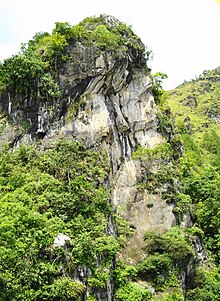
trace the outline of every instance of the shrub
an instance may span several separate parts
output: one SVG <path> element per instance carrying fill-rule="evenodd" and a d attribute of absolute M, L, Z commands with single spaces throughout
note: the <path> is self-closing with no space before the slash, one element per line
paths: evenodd
<path fill-rule="evenodd" d="M 144 237 L 145 243 L 145 249 L 147 253 L 147 254 L 152 255 L 156 253 L 161 254 L 165 254 L 172 260 L 173 264 L 178 264 L 180 268 L 184 269 L 192 258 L 194 254 L 192 248 L 184 239 L 184 238 L 179 235 L 177 236 L 179 237 L 173 237 L 168 234 L 164 234 L 160 235 L 153 232 L 146 232 Z"/>
<path fill-rule="evenodd" d="M 71 278 L 67 277 L 63 277 L 55 280 L 49 289 L 50 300 L 56 301 L 57 300 L 63 301 L 80 300 L 80 297 L 85 290 L 86 286 L 80 282 L 73 281 Z"/>
<path fill-rule="evenodd" d="M 149 256 L 140 263 L 137 268 L 139 277 L 146 280 L 151 280 L 155 281 L 158 275 L 163 275 L 166 277 L 169 275 L 172 263 L 172 261 L 168 254 L 155 254 Z"/>
<path fill-rule="evenodd" d="M 134 282 L 128 282 L 128 283 L 116 290 L 115 296 L 115 300 L 118 301 L 146 301 L 151 299 L 151 294 L 148 289 L 144 288 L 139 284 Z"/>

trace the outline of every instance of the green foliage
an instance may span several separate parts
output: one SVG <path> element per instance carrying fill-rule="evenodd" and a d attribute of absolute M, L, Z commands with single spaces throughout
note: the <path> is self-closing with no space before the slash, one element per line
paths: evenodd
<path fill-rule="evenodd" d="M 120 42 L 120 36 L 109 30 L 106 26 L 107 25 L 98 25 L 94 31 L 93 34 L 93 39 L 97 44 L 100 47 L 106 48 L 114 50 L 118 45 Z"/>
<path fill-rule="evenodd" d="M 219 187 L 220 177 L 219 173 L 211 166 L 207 166 L 194 178 L 187 182 L 187 186 L 186 190 L 196 204 L 196 214 L 197 220 L 205 235 L 204 239 L 206 243 L 207 248 L 212 251 L 217 262 L 219 262 L 220 251 L 219 248 L 219 213 L 219 203 L 220 191 Z"/>
<path fill-rule="evenodd" d="M 118 261 L 116 268 L 114 272 L 115 290 L 114 299 L 120 301 L 131 300 L 129 301 L 138 300 L 143 301 L 147 300 L 151 300 L 151 296 L 152 296 L 149 290 L 145 287 L 141 285 L 137 282 L 137 270 L 134 266 L 130 265 L 126 265 L 125 263 Z"/>
<path fill-rule="evenodd" d="M 139 189 L 146 189 L 152 193 L 158 192 L 158 189 L 161 189 L 164 184 L 167 188 L 163 193 L 163 197 L 169 202 L 173 202 L 175 195 L 175 190 L 174 185 L 175 179 L 178 175 L 178 171 L 174 165 L 173 150 L 170 143 L 164 142 L 152 149 L 147 148 L 139 146 L 137 150 L 133 152 L 132 157 L 134 160 L 138 159 L 143 162 L 143 166 L 146 170 L 146 173 L 142 179 L 140 180 Z"/>
<path fill-rule="evenodd" d="M 157 72 L 157 73 L 153 75 L 153 81 L 152 92 L 156 103 L 162 105 L 164 102 L 167 96 L 166 92 L 162 89 L 162 84 L 163 80 L 167 78 L 168 77 L 167 74 L 161 72 Z"/>
<path fill-rule="evenodd" d="M 106 268 L 101 267 L 94 270 L 93 277 L 90 277 L 88 280 L 89 287 L 91 287 L 93 289 L 98 289 L 102 288 L 102 289 L 106 287 L 107 286 L 107 282 L 111 279 L 110 270 Z"/>
<path fill-rule="evenodd" d="M 47 62 L 52 69 L 57 70 L 57 68 L 60 62 L 64 61 L 66 57 L 65 56 L 64 52 L 65 48 L 68 44 L 65 36 L 58 33 L 54 33 L 54 34 L 42 38 L 39 42 L 37 47 L 36 52 L 41 53 L 41 60 Z"/>
<path fill-rule="evenodd" d="M 210 131 L 206 131 L 204 134 L 202 143 L 201 143 L 204 150 L 208 153 L 207 156 L 212 166 L 214 166 L 217 171 L 220 172 L 220 133 L 219 131 L 215 129 L 211 129 Z"/>
<path fill-rule="evenodd" d="M 148 289 L 144 288 L 139 284 L 134 282 L 128 282 L 122 287 L 117 290 L 115 294 L 115 300 L 120 301 L 142 301 L 151 300 L 151 294 Z"/>
<path fill-rule="evenodd" d="M 171 120 L 171 116 L 169 110 L 162 110 L 162 108 L 160 112 L 157 116 L 158 120 L 158 126 L 157 124 L 158 131 L 169 137 L 173 129 L 173 125 Z"/>
<path fill-rule="evenodd" d="M 219 143 L 220 141 L 220 132 L 218 124 L 219 109 L 216 105 L 219 101 L 220 90 L 219 77 L 219 67 L 217 69 L 205 72 L 198 78 L 181 86 L 174 90 L 169 92 L 168 100 L 172 114 L 175 119 L 175 122 L 180 133 L 184 151 L 183 155 L 179 160 L 180 181 L 182 190 L 179 196 L 179 210 L 185 206 L 189 206 L 194 218 L 201 228 L 205 236 L 206 245 L 214 254 L 215 258 L 219 261 L 219 237 L 218 239 L 219 215 L 218 205 L 219 197 L 219 177 L 220 155 Z"/>
<path fill-rule="evenodd" d="M 138 149 L 134 152 L 132 153 L 132 157 L 134 160 L 139 159 L 143 161 L 162 160 L 167 160 L 172 157 L 172 149 L 169 143 L 165 142 L 161 144 L 160 144 L 152 149 L 146 148 L 147 147 L 138 146 Z"/>
<path fill-rule="evenodd" d="M 124 285 L 128 282 L 130 281 L 134 281 L 136 279 L 137 273 L 137 269 L 132 265 L 127 265 L 123 262 L 122 261 L 118 261 L 114 273 L 116 274 L 114 275 L 116 287 L 119 287 Z"/>
<path fill-rule="evenodd" d="M 47 99 L 50 97 L 57 98 L 61 96 L 61 92 L 57 84 L 51 74 L 46 72 L 48 68 L 47 62 L 40 60 L 36 55 L 35 57 L 30 54 L 24 55 L 25 54 L 20 54 L 12 57 L 4 61 L 0 69 L 0 79 L 2 91 L 8 91 L 13 99 L 15 99 L 17 95 L 21 95 L 23 100 L 32 98 Z"/>
<path fill-rule="evenodd" d="M 38 44 L 41 40 L 42 39 L 48 36 L 50 36 L 51 35 L 47 32 L 39 32 L 35 34 L 31 40 L 26 44 L 24 44 L 26 43 L 22 44 L 21 51 L 21 53 L 26 54 L 33 54 L 33 53 L 36 49 L 38 45 Z"/>
<path fill-rule="evenodd" d="M 118 242 L 122 248 L 123 247 L 127 244 L 126 243 L 127 239 L 132 236 L 134 232 L 134 228 L 133 228 L 131 223 L 119 215 L 117 216 L 116 217 L 116 225 L 117 229 L 116 229 L 118 237 Z M 118 209 L 119 211 L 119 208 Z"/>
<path fill-rule="evenodd" d="M 47 73 L 49 74 L 44 74 L 40 79 L 38 83 L 38 94 L 40 99 L 45 100 L 49 98 L 50 97 L 57 98 L 61 97 L 62 94 L 57 83 L 54 80 L 51 75 L 51 74 Z"/>
<path fill-rule="evenodd" d="M 99 151 L 87 149 L 79 143 L 67 141 L 62 141 L 44 152 L 32 147 L 22 147 L 12 153 L 6 148 L 0 155 L 0 263 L 1 270 L 0 281 L 2 285 L 1 300 L 25 301 L 30 300 L 36 301 L 43 300 L 51 301 L 62 300 L 78 300 L 85 289 L 84 284 L 72 280 L 69 276 L 75 274 L 78 266 L 88 266 L 92 273 L 91 278 L 101 287 L 105 287 L 109 276 L 109 270 L 118 248 L 118 243 L 114 237 L 106 233 L 109 217 L 112 213 L 109 201 L 108 190 L 103 186 L 108 172 L 108 167 L 105 154 Z M 69 236 L 70 240 L 65 249 L 53 246 L 54 240 L 59 232 Z M 95 264 L 98 258 L 101 259 L 102 265 L 98 270 Z"/>
<path fill-rule="evenodd" d="M 208 152 L 213 154 L 216 155 L 220 152 L 220 137 L 218 133 L 213 129 L 210 130 L 212 131 L 207 131 L 204 133 L 202 145 Z"/>
<path fill-rule="evenodd" d="M 67 277 L 62 277 L 62 278 L 55 280 L 51 286 L 49 292 L 50 300 L 57 300 L 57 299 L 61 301 L 70 301 L 74 299 L 75 300 L 80 300 L 80 297 L 85 290 L 86 288 L 86 286 L 79 282 L 74 282 L 71 278 Z"/>
<path fill-rule="evenodd" d="M 154 233 L 155 232 L 146 232 L 144 237 L 145 243 L 145 249 L 147 253 L 147 254 L 151 255 L 160 254 L 167 255 L 172 261 L 172 263 L 176 263 L 182 269 L 184 269 L 192 258 L 193 258 L 194 254 L 192 248 L 183 237 L 179 233 L 175 231 L 173 234 L 173 232 L 169 233 L 169 232 L 162 235 Z M 163 258 L 164 260 L 166 259 L 162 257 L 161 261 Z M 157 262 L 160 262 L 159 258 Z"/>
<path fill-rule="evenodd" d="M 151 281 L 153 278 L 153 280 L 156 284 L 160 275 L 168 276 L 171 268 L 172 262 L 170 258 L 167 254 L 154 254 L 149 256 L 141 262 L 138 266 L 138 275 L 143 279 Z"/>
<path fill-rule="evenodd" d="M 163 294 L 163 297 L 158 299 L 155 300 L 162 301 L 185 301 L 185 299 L 182 292 L 174 292 L 172 293 L 167 293 Z"/>
<path fill-rule="evenodd" d="M 192 201 L 191 197 L 187 194 L 177 192 L 176 195 L 176 206 L 173 211 L 176 214 L 180 221 L 181 221 L 184 214 L 184 213 L 188 212 L 192 212 Z"/>
<path fill-rule="evenodd" d="M 88 30 L 83 26 L 79 25 L 77 25 L 71 28 L 70 38 L 74 40 L 75 41 L 82 41 L 86 42 L 85 41 L 89 42 L 89 38 L 90 38 Z"/>
<path fill-rule="evenodd" d="M 210 73 L 210 76 L 202 76 L 197 79 L 180 86 L 174 90 L 168 92 L 168 102 L 172 113 L 176 123 L 181 123 L 188 127 L 191 126 L 191 130 L 194 138 L 198 138 L 201 132 L 205 132 L 209 128 L 215 127 L 220 112 L 219 107 L 220 82 L 219 80 L 219 68 L 205 73 Z"/>
<path fill-rule="evenodd" d="M 67 22 L 56 22 L 55 24 L 55 28 L 53 29 L 52 34 L 58 34 L 66 37 L 66 39 L 70 38 L 71 36 L 71 32 L 72 26 Z"/>
<path fill-rule="evenodd" d="M 141 300 L 176 300 L 180 301 L 184 300 L 183 293 L 180 287 L 179 275 L 181 271 L 186 271 L 188 265 L 191 260 L 193 260 L 194 256 L 193 250 L 191 245 L 180 231 L 180 227 L 172 227 L 170 230 L 163 234 L 158 234 L 154 232 L 146 232 L 145 237 L 145 245 L 144 249 L 146 252 L 146 257 L 135 267 L 131 265 L 127 265 L 119 261 L 116 267 L 114 276 L 115 282 L 115 300 L 132 300 L 136 299 Z M 160 296 L 156 294 L 150 294 L 148 289 L 154 287 L 155 290 L 160 292 Z"/>
<path fill-rule="evenodd" d="M 215 301 L 219 300 L 220 290 L 220 280 L 219 271 L 215 268 L 213 266 L 211 271 L 210 271 L 203 268 L 198 268 L 195 272 L 195 274 L 193 280 L 190 284 L 190 288 L 187 293 L 186 298 L 187 301 L 201 301 L 205 300 L 210 301 Z"/>
<path fill-rule="evenodd" d="M 144 51 L 144 46 L 141 42 L 139 38 L 135 35 L 130 26 L 128 26 L 124 23 L 120 22 L 116 22 L 114 26 L 108 24 L 105 19 L 105 16 L 101 15 L 100 17 L 93 17 L 85 18 L 81 23 L 80 21 L 79 26 L 86 29 L 88 33 L 87 38 L 91 40 L 96 43 L 100 48 L 110 50 L 117 53 L 121 57 L 128 49 L 129 46 L 143 53 Z"/>
<path fill-rule="evenodd" d="M 188 265 L 194 258 L 194 253 L 191 245 L 180 231 L 179 227 L 173 227 L 171 230 L 163 234 L 159 234 L 150 231 L 146 232 L 144 237 L 145 243 L 144 249 L 146 253 L 146 257 L 135 267 L 131 266 L 127 266 L 123 263 L 119 264 L 115 271 L 116 296 L 120 297 L 120 300 L 125 300 L 122 298 L 132 298 L 133 295 L 127 294 L 127 284 L 142 283 L 142 286 L 147 287 L 153 286 L 156 291 L 164 291 L 163 298 L 160 300 L 166 300 L 166 289 L 173 287 L 172 293 L 167 294 L 170 298 L 170 300 L 183 300 L 183 295 L 180 289 L 179 273 L 186 270 Z M 155 300 L 153 295 L 148 300 Z"/>
<path fill-rule="evenodd" d="M 44 72 L 45 64 L 33 57 L 27 57 L 23 55 L 16 55 L 4 61 L 1 67 L 0 72 L 0 77 L 1 85 L 12 93 L 12 95 L 19 94 L 26 95 L 30 95 L 31 93 L 35 93 L 38 79 L 42 77 Z"/>

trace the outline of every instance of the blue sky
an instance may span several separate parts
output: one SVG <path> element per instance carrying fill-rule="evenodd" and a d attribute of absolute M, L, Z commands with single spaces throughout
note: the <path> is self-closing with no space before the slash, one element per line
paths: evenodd
<path fill-rule="evenodd" d="M 73 26 L 87 16 L 99 15 L 102 13 L 110 14 L 132 26 L 133 30 L 138 34 L 146 46 L 152 50 L 154 54 L 153 59 L 149 62 L 153 72 L 161 71 L 168 74 L 168 78 L 164 83 L 164 87 L 168 89 L 173 88 L 181 83 L 185 80 L 191 79 L 200 74 L 204 70 L 216 68 L 220 65 L 220 41 L 219 37 L 220 25 L 220 5 L 217 0 L 107 0 L 36 0 L 0 0 L 0 60 L 10 56 L 18 51 L 21 44 L 26 42 L 33 37 L 36 32 L 45 31 L 51 32 L 55 22 L 70 22 Z"/>

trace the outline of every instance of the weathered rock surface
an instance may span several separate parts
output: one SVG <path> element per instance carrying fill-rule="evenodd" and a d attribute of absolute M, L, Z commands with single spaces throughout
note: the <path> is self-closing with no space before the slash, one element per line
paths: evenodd
<path fill-rule="evenodd" d="M 143 235 L 146 230 L 152 229 L 158 231 L 163 231 L 175 224 L 175 217 L 172 211 L 174 205 L 168 205 L 161 197 L 160 192 L 156 195 L 149 194 L 145 191 L 141 193 L 138 190 L 138 181 L 141 176 L 141 169 L 139 160 L 132 160 L 132 152 L 136 150 L 139 145 L 144 147 L 153 148 L 165 140 L 157 129 L 157 110 L 151 90 L 152 86 L 152 79 L 146 72 L 145 60 L 143 52 L 139 52 L 131 46 L 123 58 L 118 59 L 115 53 L 100 51 L 95 44 L 84 45 L 78 41 L 68 48 L 69 59 L 59 71 L 58 82 L 64 93 L 57 103 L 52 98 L 43 103 L 37 99 L 30 99 L 24 102 L 19 94 L 13 101 L 8 93 L 1 96 L 1 105 L 2 111 L 10 115 L 10 123 L 4 129 L 0 138 L 0 142 L 11 142 L 15 147 L 23 143 L 30 143 L 42 137 L 42 144 L 44 148 L 52 142 L 63 137 L 80 140 L 89 147 L 97 145 L 106 150 L 109 157 L 109 162 L 111 169 L 108 181 L 111 188 L 111 201 L 113 206 L 134 225 L 135 233 L 122 255 L 129 262 L 136 262 L 142 258 Z M 105 297 L 98 296 L 99 300 L 111 300 L 111 294 L 103 293 Z M 25 131 L 23 123 L 28 122 L 29 127 Z M 111 291 L 110 283 L 107 292 Z M 117 21 L 110 19 L 112 24 Z"/>
<path fill-rule="evenodd" d="M 114 71 L 107 72 L 107 75 L 103 76 L 98 75 L 91 80 L 87 88 L 81 97 L 85 102 L 85 106 L 78 113 L 76 117 L 65 122 L 59 129 L 61 135 L 72 137 L 83 141 L 89 146 L 100 143 L 107 151 L 112 169 L 109 179 L 112 196 L 112 204 L 119 210 L 122 215 L 130 220 L 136 228 L 134 238 L 136 242 L 133 249 L 140 250 L 143 245 L 143 233 L 147 230 L 152 229 L 161 231 L 170 228 L 171 225 L 175 223 L 175 217 L 172 211 L 174 205 L 169 205 L 159 196 L 148 195 L 146 191 L 142 196 L 140 200 L 137 201 L 138 190 L 137 185 L 141 170 L 139 160 L 132 160 L 132 152 L 136 150 L 138 145 L 153 148 L 164 141 L 162 136 L 157 130 L 157 109 L 151 91 L 152 81 L 150 77 L 146 75 L 144 70 L 136 68 L 130 73 L 128 69 L 128 61 L 127 64 L 115 62 L 113 68 Z M 147 208 L 147 203 L 151 203 L 155 206 L 150 209 Z M 100 63 L 103 59 L 103 55 L 99 59 Z M 128 76 L 133 79 L 128 81 Z"/>
<path fill-rule="evenodd" d="M 139 262 L 144 259 L 145 255 L 143 249 L 143 245 L 144 233 L 149 230 L 154 231 L 158 233 L 162 233 L 171 228 L 175 223 L 175 219 L 172 210 L 175 206 L 172 204 L 168 205 L 162 198 L 159 194 L 157 195 L 153 195 L 145 192 L 142 197 L 140 201 L 135 201 L 131 206 L 127 214 L 129 220 L 136 228 L 135 235 L 131 237 L 131 238 L 126 247 L 122 256 L 127 262 L 131 264 L 135 264 Z"/>
<path fill-rule="evenodd" d="M 4 129 L 0 138 L 1 143 L 10 142 L 16 146 L 34 141 L 39 137 L 43 137 L 43 145 L 47 145 L 52 140 L 62 137 L 83 141 L 88 147 L 97 144 L 106 149 L 109 156 L 109 161 L 111 165 L 111 174 L 109 178 L 112 196 L 112 203 L 124 216 L 129 218 L 136 228 L 137 237 L 142 241 L 141 233 L 150 228 L 158 230 L 167 229 L 176 221 L 172 212 L 173 206 L 167 204 L 158 196 L 143 194 L 136 204 L 138 191 L 137 184 L 141 171 L 139 162 L 132 159 L 132 152 L 136 150 L 139 145 L 152 148 L 163 142 L 163 138 L 157 130 L 157 110 L 151 90 L 152 86 L 152 79 L 146 72 L 145 61 L 143 53 L 136 50 L 131 46 L 123 58 L 118 59 L 114 52 L 101 52 L 95 44 L 82 45 L 79 41 L 68 47 L 68 54 L 71 59 L 64 63 L 59 71 L 58 81 L 63 93 L 62 98 L 56 103 L 52 98 L 43 102 L 37 99 L 22 100 L 21 96 L 17 95 L 13 100 L 9 94 L 4 94 L 1 98 L 1 109 L 10 115 L 10 123 Z M 30 125 L 29 130 L 24 130 L 24 121 Z M 146 206 L 147 202 L 155 205 L 150 210 Z M 109 22 L 114 26 L 115 18 L 109 18 Z"/>

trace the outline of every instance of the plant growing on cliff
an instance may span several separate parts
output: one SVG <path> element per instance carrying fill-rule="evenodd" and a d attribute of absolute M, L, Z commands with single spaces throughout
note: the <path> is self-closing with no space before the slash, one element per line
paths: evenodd
<path fill-rule="evenodd" d="M 139 284 L 134 282 L 129 282 L 121 288 L 118 289 L 115 294 L 115 299 L 118 301 L 140 301 L 151 300 L 151 294 L 148 289 L 144 288 Z"/>
<path fill-rule="evenodd" d="M 184 269 L 187 265 L 194 255 L 193 251 L 192 246 L 191 247 L 184 238 L 184 237 L 180 235 L 180 232 L 175 231 L 173 235 L 172 230 L 170 233 L 168 232 L 162 235 L 157 234 L 153 232 L 146 232 L 144 237 L 145 243 L 145 249 L 147 253 L 147 254 L 152 255 L 156 253 L 157 254 L 165 254 L 171 259 L 173 264 L 176 263 L 182 269 Z"/>
<path fill-rule="evenodd" d="M 174 201 L 175 190 L 174 186 L 175 180 L 178 176 L 178 173 L 174 165 L 173 156 L 173 150 L 170 143 L 164 142 L 152 149 L 147 148 L 139 146 L 137 150 L 131 155 L 134 160 L 140 159 L 142 163 L 144 169 L 145 167 L 145 173 L 140 181 L 139 186 L 140 189 L 147 189 L 150 193 L 158 191 L 164 185 L 168 186 L 167 192 L 163 194 L 164 199 L 170 202 Z"/>
<path fill-rule="evenodd" d="M 166 92 L 165 91 L 162 87 L 162 81 L 168 77 L 167 74 L 161 72 L 157 72 L 157 73 L 153 75 L 153 81 L 152 92 L 156 103 L 158 104 L 162 104 L 166 98 L 167 96 Z"/>
<path fill-rule="evenodd" d="M 195 270 L 193 278 L 189 284 L 189 288 L 186 294 L 186 300 L 189 301 L 193 301 L 198 300 L 200 301 L 205 300 L 216 301 L 219 299 L 220 287 L 220 281 L 219 272 L 217 268 L 213 266 L 213 262 L 211 265 L 205 265 L 201 267 L 197 267 Z"/>
<path fill-rule="evenodd" d="M 61 92 L 57 84 L 51 74 L 46 72 L 48 68 L 47 63 L 40 59 L 36 57 L 29 55 L 20 54 L 14 56 L 9 59 L 5 60 L 1 67 L 0 72 L 0 79 L 2 92 L 7 92 L 11 95 L 12 99 L 16 98 L 16 95 L 20 95 L 23 101 L 26 99 L 35 98 L 46 99 L 49 97 L 57 98 L 61 96 Z"/>
<path fill-rule="evenodd" d="M 63 277 L 61 278 L 54 281 L 54 282 L 49 289 L 48 294 L 49 298 L 53 300 L 69 301 L 74 300 L 79 300 L 82 294 L 86 289 L 86 286 L 84 285 L 80 282 L 73 281 L 71 278 L 67 277 Z"/>
<path fill-rule="evenodd" d="M 83 282 L 75 282 L 71 277 L 77 270 L 78 265 L 90 268 L 93 277 L 105 286 L 107 282 L 103 282 L 103 273 L 97 273 L 96 259 L 101 258 L 103 271 L 110 269 L 112 261 L 118 249 L 118 243 L 114 237 L 105 232 L 110 215 L 113 214 L 108 199 L 108 192 L 103 185 L 108 169 L 104 153 L 84 148 L 81 144 L 74 142 L 62 141 L 44 153 L 32 147 L 22 147 L 12 153 L 7 149 L 1 152 L 0 159 L 0 260 L 1 270 L 0 279 L 2 286 L 0 294 L 2 301 L 11 300 L 15 301 L 38 300 L 67 300 L 78 299 L 85 289 Z M 52 246 L 58 233 L 63 233 L 69 237 L 70 241 L 66 249 Z"/>
<path fill-rule="evenodd" d="M 55 33 L 49 36 L 46 36 L 39 40 L 36 51 L 36 53 L 40 53 L 40 59 L 43 61 L 47 62 L 49 66 L 51 69 L 56 71 L 58 67 L 59 63 L 65 60 L 65 51 L 64 53 L 65 48 L 68 44 L 65 35 L 62 35 L 58 33 Z"/>
<path fill-rule="evenodd" d="M 0 74 L 1 85 L 10 92 L 13 96 L 17 94 L 28 95 L 36 93 L 37 86 L 38 80 L 43 75 L 45 68 L 45 64 L 37 59 L 31 57 L 27 57 L 24 55 L 16 55 L 4 61 L 5 62 L 1 65 Z"/>
<path fill-rule="evenodd" d="M 118 262 L 114 273 L 116 290 L 115 288 L 114 300 L 123 301 L 129 300 L 132 301 L 138 300 L 140 301 L 151 300 L 152 295 L 148 289 L 148 288 L 141 286 L 137 281 L 137 270 L 134 266 L 130 265 L 126 265 L 122 262 Z"/>
<path fill-rule="evenodd" d="M 138 146 L 138 149 L 134 152 L 132 153 L 132 157 L 134 160 L 139 159 L 143 160 L 144 161 L 150 161 L 148 162 L 155 160 L 169 160 L 172 156 L 172 149 L 170 144 L 166 142 L 164 142 L 155 147 L 151 149 L 146 147 Z"/>

